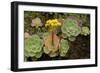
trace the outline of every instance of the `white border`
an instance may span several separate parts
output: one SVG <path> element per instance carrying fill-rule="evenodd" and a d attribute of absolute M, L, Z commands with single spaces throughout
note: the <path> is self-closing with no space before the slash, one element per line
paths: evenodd
<path fill-rule="evenodd" d="M 19 34 L 18 39 L 19 37 L 18 41 L 19 39 L 18 46 L 19 44 L 18 49 L 18 68 L 30 68 L 43 67 L 58 66 L 63 66 L 67 65 L 65 66 L 78 65 L 95 64 L 95 10 L 91 9 L 74 8 L 69 8 L 65 7 L 67 8 L 56 7 L 40 6 L 33 6 L 19 5 L 18 8 L 18 22 L 19 20 L 18 25 L 18 34 L 19 32 L 18 36 Z M 24 30 L 24 11 L 35 11 L 50 12 L 62 12 L 75 13 L 79 13 L 90 14 L 90 18 L 91 16 L 90 21 L 91 32 L 91 36 L 90 40 L 91 38 L 91 42 L 90 45 L 91 43 L 90 49 L 91 47 L 90 53 L 91 51 L 90 55 L 90 59 L 86 59 L 70 60 L 64 60 L 50 61 L 46 61 L 30 62 L 24 62 L 24 40 L 23 36 L 24 38 L 24 32 L 23 34 Z"/>

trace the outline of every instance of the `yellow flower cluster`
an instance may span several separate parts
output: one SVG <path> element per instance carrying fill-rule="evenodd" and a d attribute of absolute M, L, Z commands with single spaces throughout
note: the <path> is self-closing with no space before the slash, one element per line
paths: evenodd
<path fill-rule="evenodd" d="M 56 27 L 61 26 L 61 23 L 56 19 L 50 19 L 46 21 L 45 27 L 49 27 L 51 29 L 49 30 L 54 30 Z"/>

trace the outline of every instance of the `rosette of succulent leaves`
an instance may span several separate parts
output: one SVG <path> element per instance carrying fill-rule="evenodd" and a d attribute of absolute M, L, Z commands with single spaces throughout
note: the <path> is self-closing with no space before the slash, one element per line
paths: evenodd
<path fill-rule="evenodd" d="M 36 60 L 41 57 L 43 52 L 42 48 L 43 46 L 43 42 L 38 35 L 31 35 L 33 36 L 29 36 L 29 37 L 25 39 L 24 46 L 25 44 L 24 48 L 25 46 L 24 51 L 24 55 L 27 62 L 27 58 L 30 57 L 34 60 Z"/>
<path fill-rule="evenodd" d="M 64 38 L 68 38 L 68 40 L 73 41 L 74 41 L 77 36 L 81 33 L 81 27 L 77 24 L 79 24 L 77 20 L 74 18 L 69 18 L 71 17 L 68 18 L 64 20 L 64 24 L 62 25 L 61 29 L 64 36 Z"/>
<path fill-rule="evenodd" d="M 38 28 L 38 27 L 43 25 L 41 19 L 38 17 L 37 17 L 33 19 L 32 20 L 31 26 L 34 27 Z"/>
<path fill-rule="evenodd" d="M 31 26 L 33 30 L 31 31 L 34 31 L 36 34 L 41 35 L 41 33 L 44 33 L 42 32 L 46 30 L 42 27 L 43 25 L 42 21 L 39 17 L 35 17 L 37 18 L 32 19 Z"/>

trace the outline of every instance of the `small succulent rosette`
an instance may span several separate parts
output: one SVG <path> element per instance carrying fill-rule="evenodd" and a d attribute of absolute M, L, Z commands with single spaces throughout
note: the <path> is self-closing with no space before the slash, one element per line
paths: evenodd
<path fill-rule="evenodd" d="M 81 28 L 81 34 L 85 36 L 89 35 L 90 33 L 90 31 L 88 27 L 85 26 Z"/>
<path fill-rule="evenodd" d="M 38 28 L 38 27 L 43 25 L 43 24 L 40 18 L 38 17 L 37 17 L 33 19 L 32 20 L 31 26 L 34 27 Z"/>

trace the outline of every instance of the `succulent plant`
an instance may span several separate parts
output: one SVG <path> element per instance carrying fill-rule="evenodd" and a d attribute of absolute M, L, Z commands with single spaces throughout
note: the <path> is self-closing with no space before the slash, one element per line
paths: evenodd
<path fill-rule="evenodd" d="M 84 27 L 81 28 L 81 34 L 85 36 L 89 35 L 90 33 L 90 32 L 89 28 L 84 26 Z"/>
<path fill-rule="evenodd" d="M 69 40 L 72 38 L 69 37 L 73 37 L 72 39 L 75 37 L 79 35 L 81 33 L 81 29 L 79 25 L 78 26 L 78 21 L 74 18 L 68 18 L 64 20 L 64 23 L 61 28 L 63 34 L 64 33 L 67 37 L 68 35 L 68 38 L 71 38 Z"/>
<path fill-rule="evenodd" d="M 47 32 L 44 37 L 44 43 L 45 45 L 43 49 L 45 54 L 47 54 L 51 57 L 56 57 L 58 54 L 58 52 L 57 52 L 59 48 L 59 39 L 57 35 L 55 33 L 53 36 L 53 42 L 52 39 L 52 34 L 50 33 L 48 34 Z"/>
<path fill-rule="evenodd" d="M 67 40 L 61 39 L 59 53 L 60 51 L 60 56 L 63 57 L 65 57 L 69 49 L 69 45 Z"/>
<path fill-rule="evenodd" d="M 38 27 L 43 25 L 41 19 L 37 17 L 36 18 L 32 20 L 31 26 L 34 27 L 34 25 L 37 29 Z"/>
<path fill-rule="evenodd" d="M 61 23 L 56 19 L 50 19 L 46 21 L 45 27 L 48 28 L 49 28 L 49 34 L 46 33 L 44 37 L 44 42 L 45 46 L 43 50 L 44 50 L 44 53 L 49 55 L 51 57 L 56 57 L 58 54 L 58 52 L 57 52 L 59 48 L 59 39 L 55 32 L 55 28 L 56 30 L 58 26 L 61 26 Z"/>
<path fill-rule="evenodd" d="M 43 42 L 38 35 L 35 35 L 31 36 L 29 38 L 25 39 L 25 50 L 24 48 L 25 54 L 24 53 L 25 57 L 30 57 L 39 58 L 43 55 L 42 54 L 43 49 L 42 51 L 43 43 Z"/>

